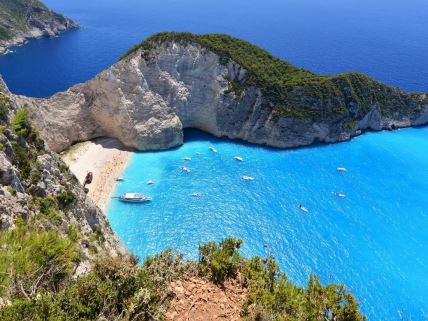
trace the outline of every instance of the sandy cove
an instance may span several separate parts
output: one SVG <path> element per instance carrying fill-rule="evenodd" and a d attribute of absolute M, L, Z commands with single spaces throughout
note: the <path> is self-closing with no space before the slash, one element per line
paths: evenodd
<path fill-rule="evenodd" d="M 93 180 L 91 184 L 86 186 L 90 189 L 88 194 L 98 207 L 105 211 L 115 187 L 117 177 L 121 176 L 129 161 L 133 151 L 125 147 L 117 140 L 109 138 L 100 138 L 90 141 L 76 144 L 61 154 L 62 158 L 69 167 L 71 171 L 78 179 L 82 184 L 88 172 L 93 172 Z"/>

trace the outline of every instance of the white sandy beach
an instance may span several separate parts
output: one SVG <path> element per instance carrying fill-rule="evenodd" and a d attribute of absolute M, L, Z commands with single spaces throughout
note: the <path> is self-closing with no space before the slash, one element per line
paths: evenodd
<path fill-rule="evenodd" d="M 93 172 L 93 180 L 91 184 L 86 186 L 89 190 L 89 196 L 104 212 L 112 194 L 116 183 L 115 178 L 121 176 L 132 154 L 131 150 L 125 147 L 117 140 L 109 138 L 100 138 L 95 140 L 76 144 L 71 147 L 61 155 L 63 159 L 73 173 L 82 184 L 88 172 Z"/>

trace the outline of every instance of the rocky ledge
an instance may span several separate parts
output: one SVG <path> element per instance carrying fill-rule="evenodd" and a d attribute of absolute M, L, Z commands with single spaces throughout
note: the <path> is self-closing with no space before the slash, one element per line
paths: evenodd
<path fill-rule="evenodd" d="M 0 78 L 0 240 L 4 235 L 3 230 L 15 229 L 21 220 L 40 230 L 54 230 L 64 237 L 72 239 L 80 250 L 82 255 L 80 265 L 76 267 L 76 274 L 84 273 L 89 267 L 89 262 L 100 256 L 109 255 L 115 256 L 127 253 L 120 240 L 112 230 L 104 214 L 86 195 L 81 185 L 62 160 L 59 155 L 49 150 L 27 118 L 28 110 L 19 106 Z"/>
<path fill-rule="evenodd" d="M 426 94 L 407 93 L 399 89 L 382 84 L 360 73 L 349 73 L 332 76 L 319 76 L 305 70 L 297 68 L 244 41 L 224 35 L 196 35 L 185 33 L 162 33 L 153 36 L 131 50 L 115 64 L 84 84 L 80 84 L 46 99 L 19 98 L 21 105 L 28 105 L 31 119 L 53 151 L 62 151 L 75 142 L 88 140 L 100 136 L 117 137 L 124 145 L 141 150 L 166 149 L 183 144 L 183 128 L 197 128 L 217 136 L 241 139 L 248 142 L 282 148 L 304 146 L 319 142 L 330 143 L 344 141 L 366 130 L 380 130 L 428 124 L 428 98 Z"/>
<path fill-rule="evenodd" d="M 48 8 L 38 0 L 8 0 L 0 2 L 0 54 L 5 53 L 11 46 L 20 45 L 31 39 L 43 37 L 50 37 L 55 36 L 64 31 L 70 29 L 77 28 L 78 24 L 64 15 L 56 13 Z"/>

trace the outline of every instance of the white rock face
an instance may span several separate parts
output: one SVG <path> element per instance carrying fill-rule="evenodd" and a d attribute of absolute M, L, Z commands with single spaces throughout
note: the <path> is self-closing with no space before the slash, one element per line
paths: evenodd
<path fill-rule="evenodd" d="M 221 64 L 219 56 L 197 44 L 179 44 L 172 42 L 166 42 L 152 49 L 150 54 L 152 58 L 145 61 L 139 50 L 99 74 L 92 80 L 46 99 L 37 100 L 21 97 L 21 103 L 29 106 L 31 119 L 52 150 L 59 152 L 76 142 L 89 140 L 96 137 L 105 136 L 119 139 L 124 145 L 141 150 L 167 149 L 183 144 L 183 128 L 198 128 L 214 135 L 241 139 L 249 142 L 283 148 L 308 145 L 317 142 L 334 142 L 346 140 L 355 134 L 357 130 L 410 126 L 414 120 L 399 116 L 390 119 L 383 116 L 374 108 L 353 128 L 344 126 L 346 118 L 279 118 L 274 116 L 273 106 L 257 87 L 246 87 L 240 96 L 229 89 L 232 81 L 241 81 L 248 72 L 232 60 L 226 65 Z M 358 111 L 359 106 L 350 106 Z M 426 118 L 420 118 L 419 123 Z"/>

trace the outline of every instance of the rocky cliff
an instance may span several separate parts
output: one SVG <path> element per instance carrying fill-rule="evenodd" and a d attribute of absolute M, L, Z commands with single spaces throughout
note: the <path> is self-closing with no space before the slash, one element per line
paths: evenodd
<path fill-rule="evenodd" d="M 17 222 L 21 220 L 41 230 L 53 230 L 75 241 L 83 256 L 76 273 L 82 273 L 88 267 L 89 261 L 100 255 L 116 255 L 125 253 L 123 246 L 111 229 L 107 220 L 102 212 L 86 196 L 81 186 L 58 155 L 47 148 L 42 140 L 27 118 L 27 110 L 19 108 L 14 98 L 0 79 L 0 231 L 15 228 Z"/>
<path fill-rule="evenodd" d="M 0 3 L 0 54 L 5 52 L 11 46 L 25 43 L 28 39 L 37 38 L 45 36 L 53 36 L 57 35 L 61 32 L 71 28 L 77 28 L 78 26 L 75 22 L 68 18 L 51 10 L 37 0 L 2 0 Z"/>
<path fill-rule="evenodd" d="M 116 138 L 126 145 L 141 150 L 164 149 L 183 144 L 183 128 L 198 128 L 214 135 L 240 139 L 253 143 L 283 148 L 309 145 L 316 142 L 332 143 L 347 140 L 365 130 L 377 130 L 422 125 L 428 123 L 428 97 L 424 94 L 409 94 L 398 89 L 381 84 L 362 74 L 351 73 L 334 76 L 319 76 L 291 65 L 272 56 L 265 51 L 246 42 L 223 35 L 212 35 L 198 36 L 190 34 L 163 33 L 155 35 L 134 48 L 118 62 L 89 81 L 46 99 L 37 100 L 20 97 L 21 104 L 29 105 L 31 118 L 52 150 L 61 151 L 75 142 L 87 140 L 100 136 L 107 136 Z"/>

